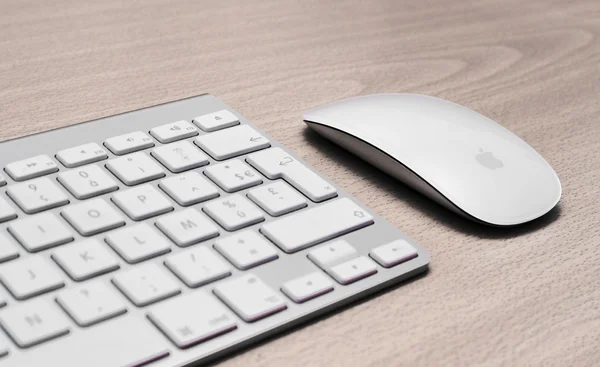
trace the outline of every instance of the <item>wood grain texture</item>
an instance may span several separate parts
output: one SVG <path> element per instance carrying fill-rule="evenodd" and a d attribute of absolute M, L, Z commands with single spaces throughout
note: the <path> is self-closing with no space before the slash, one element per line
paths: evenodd
<path fill-rule="evenodd" d="M 225 366 L 393 366 L 600 365 L 600 73 L 600 1 L 486 0 L 478 2 L 441 0 L 336 1 L 306 0 L 222 1 L 16 0 L 0 1 L 0 138 L 15 137 L 207 92 L 214 93 L 427 248 L 433 256 L 429 274 L 224 361 Z M 463 104 L 499 122 L 526 140 L 550 162 L 562 180 L 564 195 L 558 207 L 542 220 L 514 229 L 491 229 L 464 221 L 305 129 L 301 112 L 336 99 L 379 92 L 408 92 L 430 94 Z"/>

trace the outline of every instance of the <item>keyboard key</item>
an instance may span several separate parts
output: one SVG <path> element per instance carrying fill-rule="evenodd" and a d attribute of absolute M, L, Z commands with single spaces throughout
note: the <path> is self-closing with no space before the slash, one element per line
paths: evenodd
<path fill-rule="evenodd" d="M 231 273 L 230 266 L 215 253 L 210 249 L 206 247 L 193 247 L 191 249 L 178 253 L 167 258 L 165 265 L 183 281 L 188 286 L 194 288 L 217 280 L 229 276 Z"/>
<path fill-rule="evenodd" d="M 57 297 L 56 301 L 78 325 L 83 327 L 92 325 L 97 323 L 125 313 L 127 310 L 126 305 L 115 291 L 99 281 L 87 283 L 82 287 L 68 289 L 64 291 Z"/>
<path fill-rule="evenodd" d="M 277 147 L 249 155 L 247 159 L 249 163 L 263 174 L 270 179 L 282 178 L 314 202 L 321 202 L 337 196 L 336 190 L 333 186 L 307 167 L 292 157 L 282 149 Z"/>
<path fill-rule="evenodd" d="M 66 243 L 73 240 L 73 235 L 66 224 L 53 213 L 48 212 L 31 216 L 12 222 L 8 226 L 8 230 L 27 251 L 31 252 L 35 252 Z"/>
<path fill-rule="evenodd" d="M 302 303 L 327 293 L 334 289 L 333 285 L 329 278 L 319 271 L 314 272 L 287 282 L 283 285 L 282 290 L 290 299 L 297 303 Z"/>
<path fill-rule="evenodd" d="M 243 319 L 248 322 L 256 321 L 287 308 L 286 302 L 278 293 L 274 291 L 259 278 L 251 274 L 247 274 L 232 280 L 217 285 L 214 290 L 214 293 Z"/>
<path fill-rule="evenodd" d="M 305 198 L 295 190 L 293 189 L 283 181 L 278 180 L 278 181 L 254 189 L 248 192 L 248 197 L 260 207 L 272 216 L 280 216 L 305 207 L 307 206 L 307 202 Z"/>
<path fill-rule="evenodd" d="M 309 252 L 308 258 L 325 271 L 332 266 L 346 260 L 354 258 L 358 255 L 356 249 L 349 244 L 344 240 L 339 240 L 324 245 L 316 249 Z"/>
<path fill-rule="evenodd" d="M 6 192 L 9 197 L 27 214 L 32 214 L 60 206 L 65 205 L 69 203 L 68 197 L 59 187 L 59 186 L 47 178 L 41 178 L 14 185 L 9 187 Z"/>
<path fill-rule="evenodd" d="M 209 216 L 224 228 L 229 231 L 234 231 L 265 220 L 263 214 L 257 207 L 244 197 L 238 194 L 234 194 L 223 198 L 213 200 L 205 205 L 203 209 Z"/>
<path fill-rule="evenodd" d="M 209 163 L 208 157 L 194 145 L 187 141 L 183 141 L 159 147 L 154 149 L 151 154 L 156 159 L 172 172 L 182 172 L 205 165 Z"/>
<path fill-rule="evenodd" d="M 399 264 L 419 256 L 417 250 L 405 240 L 396 240 L 377 247 L 371 251 L 370 256 L 382 266 L 388 268 Z"/>
<path fill-rule="evenodd" d="M 253 186 L 261 184 L 262 182 L 261 176 L 252 168 L 238 159 L 237 159 L 207 167 L 205 171 L 206 176 L 208 177 L 226 192 L 234 192 Z"/>
<path fill-rule="evenodd" d="M 278 254 L 274 247 L 263 237 L 251 230 L 247 230 L 216 241 L 214 247 L 218 251 L 238 268 L 242 270 L 248 269 L 273 260 L 278 258 Z"/>
<path fill-rule="evenodd" d="M 168 199 L 155 188 L 149 184 L 140 186 L 116 193 L 112 198 L 112 201 L 133 220 L 138 221 L 165 213 L 173 210 L 173 207 Z"/>
<path fill-rule="evenodd" d="M 377 268 L 374 262 L 365 256 L 361 256 L 330 268 L 328 272 L 333 278 L 341 284 L 346 285 L 374 274 L 377 273 Z"/>
<path fill-rule="evenodd" d="M 16 258 L 20 255 L 17 247 L 14 243 L 12 239 L 9 235 L 3 232 L 0 232 L 0 263 L 8 261 Z"/>
<path fill-rule="evenodd" d="M 0 197 L 0 223 L 14 219 L 17 217 L 17 213 L 15 210 L 4 198 Z"/>
<path fill-rule="evenodd" d="M 96 239 L 89 239 L 74 243 L 58 249 L 53 253 L 52 257 L 69 276 L 76 281 L 80 281 L 115 270 L 119 268 L 119 264 L 114 255 L 108 251 L 106 247 Z"/>
<path fill-rule="evenodd" d="M 167 178 L 160 181 L 159 187 L 181 206 L 188 206 L 220 196 L 219 193 L 215 186 L 210 183 L 207 179 L 197 172 L 190 172 L 187 173 Z"/>
<path fill-rule="evenodd" d="M 126 272 L 118 273 L 112 281 L 127 297 L 131 302 L 140 307 L 162 300 L 180 293 L 180 289 L 177 283 L 161 268 L 157 265 L 152 263 L 147 263 L 130 269 Z"/>
<path fill-rule="evenodd" d="M 7 184 L 6 180 L 3 175 L 0 174 L 0 187 L 1 187 Z"/>
<path fill-rule="evenodd" d="M 56 158 L 66 167 L 71 168 L 100 161 L 109 158 L 106 150 L 96 143 L 89 143 L 60 151 L 56 154 Z"/>
<path fill-rule="evenodd" d="M 57 270 L 42 257 L 28 257 L 28 258 L 14 261 L 4 264 L 0 268 L 0 278 L 2 282 L 15 298 L 22 300 L 63 287 L 64 283 Z"/>
<path fill-rule="evenodd" d="M 117 231 L 110 232 L 106 238 L 106 242 L 128 263 L 136 263 L 170 252 L 170 242 L 155 229 L 146 223 L 142 223 L 131 226 L 128 226 Z"/>
<path fill-rule="evenodd" d="M 126 185 L 131 186 L 135 185 L 166 176 L 160 165 L 143 153 L 135 153 L 127 156 L 114 159 L 109 161 L 106 166 L 110 171 Z"/>
<path fill-rule="evenodd" d="M 5 171 L 16 181 L 22 181 L 52 173 L 58 171 L 58 166 L 48 155 L 39 155 L 34 157 L 27 159 L 11 163 L 6 166 Z"/>
<path fill-rule="evenodd" d="M 8 355 L 9 352 L 8 347 L 1 342 L 0 343 L 0 358 L 5 356 Z"/>
<path fill-rule="evenodd" d="M 99 198 L 66 207 L 62 212 L 62 216 L 83 236 L 89 236 L 113 229 L 125 225 L 124 219 L 118 211 L 107 203 L 105 200 Z"/>
<path fill-rule="evenodd" d="M 193 119 L 193 123 L 197 125 L 201 129 L 206 132 L 210 132 L 233 126 L 239 124 L 239 120 L 234 114 L 227 110 L 221 110 L 213 113 L 200 116 Z"/>
<path fill-rule="evenodd" d="M 194 136 L 199 134 L 196 128 L 190 122 L 183 120 L 178 121 L 156 127 L 150 130 L 150 134 L 156 139 L 160 142 L 164 144 Z"/>
<path fill-rule="evenodd" d="M 26 303 L 20 304 L 19 307 L 13 307 L 0 312 L 0 322 L 16 344 L 23 349 L 41 343 L 69 333 L 69 323 L 65 316 L 58 310 L 57 306 L 45 300 L 35 300 Z"/>
<path fill-rule="evenodd" d="M 261 232 L 284 251 L 289 253 L 297 251 L 317 244 L 367 226 L 374 223 L 373 218 L 370 214 L 346 197 L 299 212 L 266 224 L 262 227 Z"/>
<path fill-rule="evenodd" d="M 175 243 L 181 247 L 187 246 L 218 236 L 218 228 L 207 218 L 196 209 L 190 208 L 167 215 L 162 217 L 156 222 L 156 226 Z"/>
<path fill-rule="evenodd" d="M 57 179 L 72 195 L 81 200 L 104 194 L 118 189 L 117 183 L 106 171 L 95 165 L 89 165 L 60 173 L 57 177 Z"/>
<path fill-rule="evenodd" d="M 262 149 L 269 147 L 270 144 L 267 138 L 263 136 L 251 127 L 247 125 L 241 125 L 213 133 L 200 136 L 194 140 L 196 144 L 216 160 L 223 160 Z"/>
<path fill-rule="evenodd" d="M 155 307 L 148 315 L 149 319 L 179 348 L 186 348 L 217 336 L 237 328 L 236 320 L 229 310 L 213 297 L 202 292 L 194 292 L 168 301 Z"/>
<path fill-rule="evenodd" d="M 154 142 L 148 135 L 140 131 L 130 133 L 110 138 L 105 141 L 104 145 L 113 153 L 117 155 L 121 155 L 149 148 L 154 146 Z"/>

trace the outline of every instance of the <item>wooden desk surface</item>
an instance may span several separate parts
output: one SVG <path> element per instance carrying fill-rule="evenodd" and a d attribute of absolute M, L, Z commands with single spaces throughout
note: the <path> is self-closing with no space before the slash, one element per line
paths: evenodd
<path fill-rule="evenodd" d="M 225 366 L 444 365 L 600 365 L 600 56 L 600 1 L 520 0 L 450 1 L 446 0 L 330 1 L 156 1 L 13 0 L 0 2 L 0 138 L 10 138 L 203 93 L 211 92 L 230 104 L 336 182 L 426 247 L 432 254 L 430 274 L 224 361 Z M 468 223 L 306 130 L 301 118 L 302 111 L 340 98 L 380 92 L 412 92 L 438 96 L 470 107 L 502 123 L 537 149 L 554 167 L 562 181 L 564 193 L 559 207 L 538 222 L 513 229 L 492 229 Z"/>

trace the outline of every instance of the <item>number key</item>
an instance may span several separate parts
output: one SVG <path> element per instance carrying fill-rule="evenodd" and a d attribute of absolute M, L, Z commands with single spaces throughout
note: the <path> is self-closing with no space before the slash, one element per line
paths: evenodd
<path fill-rule="evenodd" d="M 153 160 L 143 153 L 135 153 L 130 155 L 111 160 L 107 163 L 106 167 L 126 185 L 131 186 L 150 181 L 165 176 L 164 172 L 160 166 Z"/>
<path fill-rule="evenodd" d="M 68 198 L 60 188 L 48 178 L 41 178 L 14 185 L 9 187 L 6 194 L 27 214 L 32 214 L 56 207 L 64 205 L 69 203 Z"/>
<path fill-rule="evenodd" d="M 103 170 L 99 167 L 95 165 L 91 165 L 64 172 L 58 175 L 57 179 L 72 195 L 81 200 L 107 193 L 118 189 L 117 183 Z"/>

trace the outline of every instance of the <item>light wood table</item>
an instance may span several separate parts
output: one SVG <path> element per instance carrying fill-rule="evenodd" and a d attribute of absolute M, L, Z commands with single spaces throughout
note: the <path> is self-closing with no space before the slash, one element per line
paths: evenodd
<path fill-rule="evenodd" d="M 0 2 L 0 136 L 5 139 L 208 92 L 221 98 L 427 248 L 433 254 L 429 274 L 223 361 L 225 366 L 264 366 L 507 365 L 600 366 L 600 83 L 600 1 L 522 0 L 450 1 L 446 0 L 331 1 L 315 0 L 222 1 L 16 0 Z M 462 104 L 495 119 L 527 141 L 547 159 L 562 180 L 564 192 L 559 207 L 538 222 L 512 229 L 492 229 L 465 221 L 308 131 L 301 119 L 301 112 L 336 99 L 379 92 L 408 92 L 430 94 Z"/>

